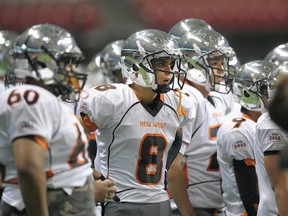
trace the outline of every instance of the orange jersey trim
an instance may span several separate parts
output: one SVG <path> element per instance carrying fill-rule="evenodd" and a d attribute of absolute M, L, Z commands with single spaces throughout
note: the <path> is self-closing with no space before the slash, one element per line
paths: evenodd
<path fill-rule="evenodd" d="M 96 140 L 96 137 L 94 133 L 90 133 L 87 135 L 89 140 Z"/>
<path fill-rule="evenodd" d="M 255 166 L 256 164 L 255 160 L 251 159 L 244 159 L 244 163 L 248 166 Z"/>
<path fill-rule="evenodd" d="M 45 150 L 49 149 L 48 148 L 48 144 L 46 140 L 42 137 L 35 135 L 37 136 L 34 136 L 35 141 Z"/>
<path fill-rule="evenodd" d="M 18 178 L 15 178 L 11 179 L 8 180 L 2 182 L 4 183 L 17 184 L 19 183 L 19 182 Z M 50 169 L 46 171 L 45 174 L 47 179 L 53 176 L 54 174 L 52 170 Z"/>
<path fill-rule="evenodd" d="M 217 138 L 217 133 L 213 134 L 213 129 L 218 131 L 218 130 L 222 124 L 215 124 L 217 125 L 208 126 L 208 132 L 209 140 L 216 140 Z"/>
<path fill-rule="evenodd" d="M 87 128 L 89 128 L 92 132 L 96 131 L 97 127 L 97 125 L 95 123 L 91 122 L 91 121 L 88 115 L 87 114 L 82 117 L 83 121 L 83 122 Z"/>
<path fill-rule="evenodd" d="M 165 99 L 163 98 L 165 98 L 164 94 L 160 94 L 160 99 L 163 103 Z"/>

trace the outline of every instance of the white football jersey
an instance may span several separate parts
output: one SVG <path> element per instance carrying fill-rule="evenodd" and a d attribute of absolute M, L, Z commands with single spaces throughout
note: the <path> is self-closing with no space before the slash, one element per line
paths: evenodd
<path fill-rule="evenodd" d="M 81 100 L 80 112 L 88 114 L 90 120 L 97 125 L 97 141 L 100 160 L 100 172 L 106 177 L 116 181 L 117 193 L 122 202 L 151 203 L 158 203 L 169 199 L 164 188 L 165 167 L 167 158 L 167 153 L 173 143 L 177 129 L 181 128 L 195 117 L 195 112 L 194 107 L 190 105 L 188 95 L 182 94 L 181 105 L 179 100 L 178 93 L 171 91 L 165 94 L 161 94 L 161 101 L 163 101 L 163 106 L 153 112 L 149 111 L 143 105 L 136 96 L 134 92 L 128 85 L 114 83 L 90 89 L 88 98 Z"/>
<path fill-rule="evenodd" d="M 217 145 L 217 131 L 222 123 L 222 116 L 221 109 L 216 106 L 222 102 L 217 97 L 211 96 L 216 107 L 216 108 L 205 98 L 205 107 L 204 121 L 199 129 L 194 132 L 186 151 L 185 157 L 186 156 L 188 183 L 188 194 L 191 202 L 195 208 L 217 208 L 219 209 L 224 207 L 224 202 L 221 193 L 219 166 L 217 160 Z"/>
<path fill-rule="evenodd" d="M 0 79 L 0 93 L 4 91 L 5 90 L 5 86 L 3 80 Z"/>
<path fill-rule="evenodd" d="M 288 138 L 287 133 L 278 127 L 271 119 L 268 112 L 266 112 L 260 116 L 257 122 L 256 131 L 256 138 L 255 151 L 256 165 L 259 184 L 260 202 L 259 201 L 258 214 L 260 216 L 273 216 L 278 214 L 278 211 L 276 203 L 275 196 L 270 183 L 269 177 L 266 171 L 264 164 L 264 151 L 275 151 L 282 150 L 287 144 Z"/>
<path fill-rule="evenodd" d="M 219 104 L 215 106 L 223 111 L 222 112 L 224 118 L 229 120 L 233 118 L 237 118 L 237 117 L 242 115 L 241 110 L 241 105 L 237 102 L 235 101 L 234 96 L 232 92 L 230 92 L 227 94 L 220 94 L 222 93 L 212 91 L 210 94 L 211 95 L 218 98 Z"/>
<path fill-rule="evenodd" d="M 189 84 L 185 84 L 182 91 L 189 95 L 190 97 L 190 103 L 194 104 L 195 112 L 195 117 L 190 123 L 183 127 L 182 131 L 183 135 L 182 141 L 183 141 L 182 147 L 180 151 L 180 153 L 184 155 L 188 144 L 190 143 L 191 138 L 195 132 L 197 132 L 202 125 L 205 120 L 206 109 L 206 104 L 205 99 L 201 93 L 195 88 Z"/>
<path fill-rule="evenodd" d="M 185 125 L 182 129 L 183 138 L 182 140 L 182 144 L 181 148 L 179 152 L 183 155 L 185 155 L 186 150 L 188 145 L 189 145 L 191 138 L 195 132 L 197 132 L 205 120 L 206 108 L 205 98 L 203 96 L 196 88 L 186 83 L 183 87 L 182 91 L 189 95 L 190 97 L 190 103 L 194 104 L 196 114 L 195 119 L 192 120 L 189 124 Z M 171 209 L 173 210 L 177 209 L 177 206 L 172 197 L 170 200 Z M 186 157 L 183 157 L 183 161 L 184 165 L 186 163 L 185 158 Z M 185 179 L 186 179 L 187 175 L 184 171 Z"/>
<path fill-rule="evenodd" d="M 233 164 L 233 159 L 238 160 L 255 160 L 254 155 L 253 148 L 255 137 L 256 122 L 250 119 L 249 115 L 243 114 L 242 117 L 232 119 L 223 123 L 219 129 L 217 135 L 218 140 L 217 143 L 217 157 L 220 168 L 221 178 L 222 176 L 222 182 L 223 196 L 227 209 L 227 215 L 232 216 L 240 216 L 247 212 L 246 211 L 241 200 L 236 180 L 235 175 Z"/>
<path fill-rule="evenodd" d="M 3 200 L 19 209 L 24 207 L 17 182 L 17 172 L 14 163 L 14 157 L 11 143 L 15 138 L 30 135 L 41 137 L 48 143 L 48 149 L 46 153 L 44 166 L 47 174 L 47 188 L 64 188 L 79 187 L 84 185 L 88 176 L 92 175 L 91 163 L 87 154 L 87 139 L 82 126 L 71 110 L 65 103 L 45 89 L 32 85 L 22 85 L 7 90 L 1 94 L 0 99 L 0 161 L 5 167 L 5 173 L 4 186 L 6 187 L 3 196 Z"/>

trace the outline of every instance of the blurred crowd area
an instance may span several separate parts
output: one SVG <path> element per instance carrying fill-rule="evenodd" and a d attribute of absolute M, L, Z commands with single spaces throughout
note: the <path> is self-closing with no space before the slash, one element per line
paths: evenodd
<path fill-rule="evenodd" d="M 42 23 L 50 23 L 57 24 L 72 32 L 86 56 L 84 63 L 87 62 L 107 44 L 112 41 L 126 38 L 133 33 L 141 29 L 154 28 L 167 31 L 176 23 L 185 18 L 199 18 L 204 20 L 213 26 L 215 30 L 223 34 L 228 40 L 230 44 L 235 50 L 241 62 L 244 63 L 251 60 L 262 59 L 271 49 L 277 45 L 288 41 L 288 0 L 217 0 L 108 0 L 0 0 L 0 28 L 15 31 L 19 33 L 33 24 Z"/>

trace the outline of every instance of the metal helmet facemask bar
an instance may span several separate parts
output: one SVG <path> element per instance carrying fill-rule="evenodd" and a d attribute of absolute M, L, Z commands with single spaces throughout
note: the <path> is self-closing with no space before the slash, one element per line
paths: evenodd
<path fill-rule="evenodd" d="M 181 68 L 181 60 L 180 56 L 173 56 L 168 53 L 169 52 L 163 51 L 158 51 L 160 52 L 153 53 L 148 55 L 143 58 L 143 61 L 147 61 L 151 69 L 146 68 L 143 63 L 139 65 L 142 67 L 146 70 L 146 72 L 155 74 L 155 83 L 157 83 L 158 85 L 158 89 L 157 87 L 156 92 L 159 91 L 159 93 L 165 93 L 169 91 L 174 88 L 175 82 L 175 76 L 180 76 L 184 79 L 186 79 L 186 74 Z M 157 76 L 156 75 L 157 72 L 161 72 L 168 73 L 172 74 L 172 77 L 169 82 L 169 86 L 165 85 L 163 85 L 158 84 Z M 163 61 L 171 61 L 171 63 L 170 69 L 172 70 L 167 70 L 159 68 L 156 67 L 155 62 L 156 60 Z M 183 87 L 184 83 L 180 82 L 180 79 L 177 79 L 177 83 L 179 88 L 182 89 Z"/>

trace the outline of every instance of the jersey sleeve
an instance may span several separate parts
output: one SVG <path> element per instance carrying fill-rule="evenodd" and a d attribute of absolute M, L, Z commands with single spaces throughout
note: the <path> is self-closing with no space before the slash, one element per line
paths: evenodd
<path fill-rule="evenodd" d="M 271 129 L 263 130 L 263 136 L 261 137 L 265 138 L 263 140 L 263 151 L 265 155 L 265 152 L 281 151 L 282 150 L 287 146 L 287 133 L 283 131 L 283 130 L 279 128 L 274 128 L 276 129 Z"/>
<path fill-rule="evenodd" d="M 254 159 L 254 155 L 252 146 L 251 145 L 251 140 L 249 140 L 249 135 L 245 134 L 245 131 L 234 130 L 223 134 L 218 133 L 218 143 L 221 143 L 223 155 L 221 156 L 232 161 L 233 159 L 237 160 Z M 221 154 L 221 152 L 218 153 Z"/>
<path fill-rule="evenodd" d="M 98 128 L 100 127 L 101 128 L 108 127 L 111 122 L 111 119 L 114 119 L 116 111 L 116 107 L 115 106 L 111 101 L 111 99 L 107 99 L 106 96 L 105 92 L 103 92 L 99 91 L 94 88 L 92 88 L 88 91 L 89 95 L 87 98 L 79 100 L 79 111 L 77 111 L 81 114 L 82 113 L 87 114 L 91 122 L 95 123 Z M 117 100 L 116 97 L 115 100 Z"/>
<path fill-rule="evenodd" d="M 179 100 L 179 106 L 177 112 L 180 118 L 182 118 L 182 120 L 180 124 L 180 128 L 181 128 L 186 125 L 190 122 L 195 121 L 196 115 L 196 111 L 194 103 L 192 103 L 192 97 L 186 94 L 182 94 L 182 98 L 180 102 Z M 184 112 L 178 112 L 178 110 L 182 110 Z"/>
<path fill-rule="evenodd" d="M 7 108 L 5 115 L 6 121 L 6 126 L 8 130 L 9 140 L 12 142 L 15 138 L 23 136 L 34 135 L 42 137 L 46 142 L 50 143 L 53 133 L 53 129 L 58 127 L 55 120 L 54 120 L 59 112 L 57 104 L 58 100 L 55 96 L 49 95 L 42 92 L 41 91 L 26 89 L 26 94 L 32 98 L 34 97 L 34 99 L 30 101 L 26 101 L 21 97 L 20 101 L 16 103 L 11 105 L 12 108 Z M 18 93 L 16 90 L 14 94 Z"/>

